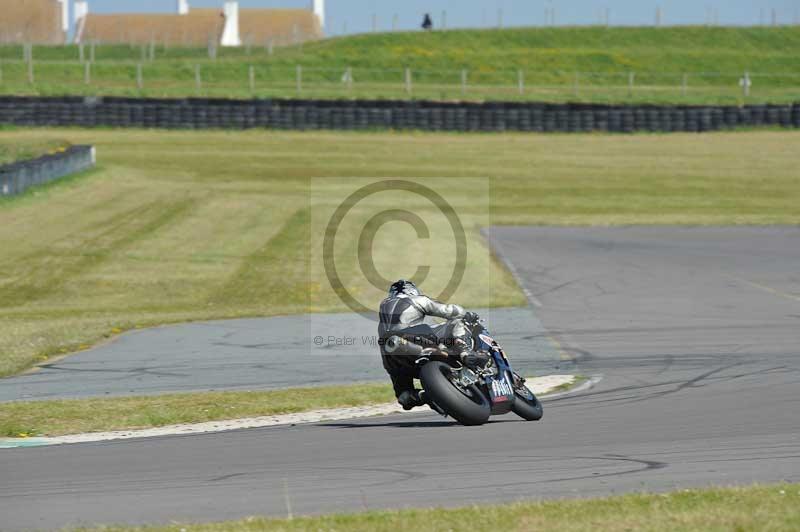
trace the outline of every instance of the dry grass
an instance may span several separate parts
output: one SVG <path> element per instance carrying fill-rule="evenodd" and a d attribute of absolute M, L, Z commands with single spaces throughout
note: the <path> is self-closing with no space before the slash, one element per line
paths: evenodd
<path fill-rule="evenodd" d="M 61 11 L 60 4 L 55 0 L 0 0 L 0 43 L 7 42 L 22 42 L 58 45 L 64 44 L 65 38 L 61 23 Z"/>
<path fill-rule="evenodd" d="M 455 204 L 466 226 L 470 256 L 465 280 L 453 298 L 470 306 L 518 305 L 524 301 L 509 274 L 494 262 L 477 230 L 487 224 L 748 224 L 799 223 L 800 215 L 798 132 L 780 132 L 650 135 L 478 135 L 391 133 L 179 132 L 38 129 L 0 131 L 0 144 L 24 143 L 43 138 L 66 138 L 74 143 L 96 143 L 101 168 L 87 177 L 50 187 L 0 205 L 0 376 L 15 373 L 49 356 L 79 349 L 129 328 L 192 320 L 346 310 L 321 276 L 319 245 L 321 230 L 332 207 L 348 188 L 334 183 L 355 186 L 357 177 L 421 177 Z M 377 269 L 386 277 L 410 276 L 418 263 L 434 265 L 425 286 L 434 294 L 449 277 L 453 251 L 451 232 L 440 220 L 428 241 L 419 241 L 407 225 L 393 222 L 380 231 L 375 250 Z M 346 225 L 340 237 L 352 236 L 338 251 L 346 286 L 373 306 L 382 295 L 366 281 L 352 255 L 357 245 Z M 417 210 L 425 220 L 437 221 L 436 213 L 414 200 L 404 200 L 400 206 Z M 372 206 L 380 209 L 393 203 L 384 198 Z M 362 222 L 369 209 L 353 211 Z M 458 182 L 440 179 L 459 176 Z"/>

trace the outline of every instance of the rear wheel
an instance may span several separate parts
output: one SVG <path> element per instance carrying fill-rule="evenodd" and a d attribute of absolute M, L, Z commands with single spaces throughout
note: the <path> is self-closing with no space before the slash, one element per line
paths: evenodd
<path fill-rule="evenodd" d="M 487 398 L 477 385 L 472 385 L 465 387 L 455 380 L 452 367 L 445 363 L 437 361 L 430 361 L 420 369 L 420 379 L 423 387 L 430 398 L 434 402 L 458 422 L 464 425 L 480 425 L 486 423 L 491 413 L 491 407 Z"/>
<path fill-rule="evenodd" d="M 541 419 L 543 415 L 543 409 L 541 404 L 535 394 L 523 383 L 521 382 L 514 386 L 515 397 L 512 407 L 512 411 L 524 419 L 530 421 L 537 421 Z"/>

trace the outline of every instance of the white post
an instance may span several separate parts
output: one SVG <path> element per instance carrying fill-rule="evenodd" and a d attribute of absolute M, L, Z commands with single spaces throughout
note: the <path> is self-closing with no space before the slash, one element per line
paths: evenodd
<path fill-rule="evenodd" d="M 195 64 L 195 85 L 196 91 L 198 95 L 202 92 L 202 87 L 201 68 L 199 64 Z"/>
<path fill-rule="evenodd" d="M 220 45 L 228 47 L 237 47 L 242 45 L 239 31 L 239 8 L 238 1 L 234 0 L 226 0 L 224 7 L 224 13 L 225 19 L 223 32 Z"/>
<path fill-rule="evenodd" d="M 577 97 L 579 94 L 579 72 L 575 72 L 574 83 L 574 95 Z"/>
<path fill-rule="evenodd" d="M 68 0 L 58 0 L 61 5 L 61 27 L 62 31 L 67 32 L 69 31 L 69 4 Z"/>
<path fill-rule="evenodd" d="M 745 71 L 744 75 L 742 79 L 741 83 L 743 90 L 743 95 L 747 98 L 750 94 L 750 89 L 751 83 L 749 73 L 748 71 Z"/>
<path fill-rule="evenodd" d="M 86 62 L 88 63 L 84 63 L 84 84 L 88 85 L 91 84 L 91 63 Z"/>
<path fill-rule="evenodd" d="M 524 73 L 522 69 L 518 70 L 518 91 L 520 95 L 524 95 L 525 87 L 524 77 Z"/>
<path fill-rule="evenodd" d="M 325 25 L 325 4 L 324 0 L 313 0 L 313 11 L 317 18 L 320 24 L 320 26 L 324 31 Z"/>
<path fill-rule="evenodd" d="M 353 78 L 352 72 L 352 68 L 351 67 L 347 67 L 346 78 L 346 84 L 348 92 L 352 90 Z"/>
<path fill-rule="evenodd" d="M 461 72 L 462 95 L 466 95 L 467 91 L 468 76 L 467 71 L 466 69 L 462 69 Z"/>
<path fill-rule="evenodd" d="M 410 68 L 406 68 L 405 71 L 405 89 L 407 94 L 410 95 L 412 94 L 412 73 Z"/>
<path fill-rule="evenodd" d="M 632 71 L 628 73 L 628 92 L 629 96 L 632 96 L 634 88 L 635 78 L 635 72 L 632 72 Z"/>

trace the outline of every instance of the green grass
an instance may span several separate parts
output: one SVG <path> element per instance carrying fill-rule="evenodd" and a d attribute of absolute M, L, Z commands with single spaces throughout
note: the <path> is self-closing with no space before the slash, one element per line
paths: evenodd
<path fill-rule="evenodd" d="M 31 94 L 102 94 L 164 96 L 297 97 L 296 65 L 303 66 L 302 97 L 329 97 L 526 100 L 563 101 L 689 103 L 719 103 L 728 104 L 800 101 L 800 26 L 772 27 L 696 27 L 578 27 L 383 33 L 334 38 L 278 49 L 270 56 L 264 48 L 221 49 L 217 60 L 209 60 L 206 48 L 158 48 L 155 62 L 143 62 L 144 90 L 136 88 L 136 63 L 141 62 L 141 47 L 98 46 L 90 84 L 86 84 L 77 46 L 35 47 L 35 85 L 29 85 L 20 46 L 0 46 L 3 73 L 2 93 Z M 752 94 L 745 99 L 738 83 L 745 70 L 752 72 Z M 413 71 L 413 94 L 406 94 L 403 82 L 405 67 Z M 524 71 L 526 93 L 518 94 L 517 70 Z M 350 89 L 341 79 L 347 68 L 352 68 L 354 83 Z M 203 84 L 198 92 L 195 84 L 195 65 L 201 65 Z M 255 67 L 255 90 L 249 88 L 248 66 Z M 468 88 L 462 93 L 461 70 L 467 70 Z M 629 72 L 635 72 L 633 91 L 629 90 Z M 684 74 L 688 74 L 685 94 L 681 89 Z"/>
<path fill-rule="evenodd" d="M 337 530 L 375 532 L 404 530 L 427 531 L 525 531 L 594 532 L 630 530 L 654 532 L 703 531 L 794 531 L 800 528 L 800 484 L 779 484 L 742 487 L 703 489 L 687 489 L 664 494 L 632 494 L 599 499 L 567 500 L 445 509 L 412 509 L 396 511 L 375 511 L 358 514 L 339 514 L 316 517 L 303 517 L 290 520 L 253 517 L 238 521 L 208 524 L 176 524 L 146 527 L 105 527 L 91 530 L 111 532 L 179 532 L 188 531 L 207 532 L 242 531 L 332 531 Z"/>
<path fill-rule="evenodd" d="M 360 384 L 343 386 L 333 386 L 252 392 L 215 392 L 172 394 L 153 396 L 0 403 L 0 437 L 57 436 L 67 434 L 160 427 L 168 425 L 214 421 L 295 413 L 317 409 L 362 406 L 391 402 L 395 399 L 391 386 L 386 384 Z"/>
<path fill-rule="evenodd" d="M 69 143 L 63 140 L 49 139 L 27 139 L 21 142 L 13 141 L 3 142 L 0 146 L 0 165 L 35 158 L 45 154 L 51 152 L 68 147 Z"/>
<path fill-rule="evenodd" d="M 649 135 L 577 135 L 270 132 L 18 129 L 0 132 L 0 145 L 26 143 L 42 138 L 65 138 L 74 143 L 95 143 L 98 149 L 99 169 L 63 185 L 0 203 L 0 375 L 10 375 L 54 356 L 81 349 L 131 328 L 195 320 L 347 310 L 321 275 L 321 235 L 333 206 L 363 178 L 422 178 L 454 204 L 464 223 L 470 252 L 464 281 L 451 299 L 472 307 L 523 305 L 524 300 L 510 275 L 492 258 L 478 229 L 491 224 L 795 224 L 800 222 L 800 181 L 798 177 L 800 131 Z M 407 225 L 391 221 L 379 232 L 374 251 L 377 270 L 387 278 L 409 276 L 417 264 L 434 264 L 423 288 L 437 294 L 452 271 L 453 247 L 451 231 L 424 202 L 405 200 L 399 203 L 418 212 L 432 226 L 430 241 L 420 241 Z M 379 197 L 355 211 L 341 233 L 337 256 L 344 284 L 367 304 L 375 307 L 383 295 L 366 280 L 354 258 L 356 230 L 374 208 L 398 207 L 394 199 Z M 407 260 L 396 261 L 398 248 Z"/>

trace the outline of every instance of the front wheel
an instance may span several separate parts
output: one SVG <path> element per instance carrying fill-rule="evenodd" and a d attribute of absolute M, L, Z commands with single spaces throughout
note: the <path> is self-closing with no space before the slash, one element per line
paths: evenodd
<path fill-rule="evenodd" d="M 455 381 L 452 367 L 445 363 L 437 361 L 430 361 L 423 366 L 420 371 L 420 379 L 424 389 L 432 401 L 460 423 L 464 425 L 480 425 L 487 422 L 491 413 L 491 407 L 486 396 L 475 384 L 465 387 Z"/>
<path fill-rule="evenodd" d="M 532 391 L 523 383 L 520 383 L 514 387 L 515 399 L 512 407 L 512 411 L 524 419 L 530 421 L 537 421 L 541 419 L 543 415 L 543 408 L 540 402 Z"/>

